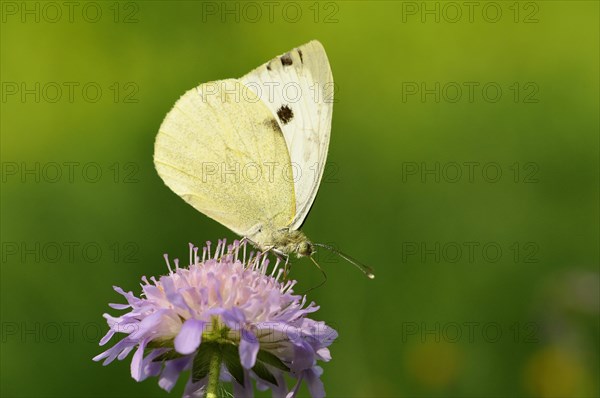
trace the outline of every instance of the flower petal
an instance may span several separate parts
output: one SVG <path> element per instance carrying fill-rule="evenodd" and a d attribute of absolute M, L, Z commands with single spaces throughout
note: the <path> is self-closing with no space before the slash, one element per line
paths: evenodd
<path fill-rule="evenodd" d="M 140 343 L 132 359 L 131 366 L 131 374 L 133 379 L 137 381 L 143 380 L 142 373 L 143 375 L 142 368 L 143 356 L 145 347 L 147 343 L 148 339 L 143 339 Z"/>
<path fill-rule="evenodd" d="M 233 383 L 233 391 L 234 397 L 238 398 L 253 398 L 254 392 L 251 382 L 250 372 L 248 370 L 244 370 L 244 384 L 243 386 L 236 382 Z"/>
<path fill-rule="evenodd" d="M 98 361 L 102 359 L 106 358 L 103 363 L 103 367 L 107 365 L 116 359 L 122 352 L 130 347 L 134 347 L 138 343 L 130 341 L 127 339 L 123 339 L 109 349 L 93 358 L 94 361 Z"/>
<path fill-rule="evenodd" d="M 132 345 L 133 346 L 127 347 L 121 351 L 121 352 L 117 357 L 118 360 L 122 360 L 128 356 L 131 351 L 136 347 Z"/>
<path fill-rule="evenodd" d="M 330 351 L 328 348 L 325 347 L 318 349 L 316 352 L 319 359 L 324 361 L 326 362 L 330 361 L 332 357 L 331 356 Z"/>
<path fill-rule="evenodd" d="M 193 353 L 200 346 L 202 334 L 204 328 L 205 322 L 191 318 L 184 322 L 179 333 L 175 338 L 174 344 L 177 351 L 178 352 L 185 355 Z"/>
<path fill-rule="evenodd" d="M 182 398 L 204 398 L 204 389 L 207 383 L 208 377 L 206 377 L 196 382 L 192 382 L 192 377 L 190 377 L 186 385 Z"/>
<path fill-rule="evenodd" d="M 296 371 L 299 372 L 312 367 L 315 359 L 314 352 L 311 346 L 306 341 L 299 340 L 294 343 L 294 358 L 291 365 L 291 368 Z"/>
<path fill-rule="evenodd" d="M 241 335 L 241 340 L 239 348 L 240 360 L 243 367 L 247 369 L 251 369 L 255 365 L 257 356 L 260 346 L 258 339 L 252 331 L 243 328 Z"/>
<path fill-rule="evenodd" d="M 125 304 L 113 303 L 109 303 L 109 307 L 113 308 L 114 309 L 120 310 L 129 308 L 132 306 L 129 304 Z"/>
<path fill-rule="evenodd" d="M 316 366 L 311 369 L 307 369 L 305 372 L 305 378 L 307 382 L 308 388 L 310 393 L 313 398 L 321 398 L 325 397 L 325 392 L 323 384 L 319 376 L 322 374 L 322 368 Z"/>
<path fill-rule="evenodd" d="M 265 391 L 271 389 L 273 398 L 285 398 L 288 393 L 286 382 L 282 371 L 274 370 L 274 368 L 270 368 L 278 384 L 271 384 L 271 383 L 259 378 L 256 378 L 256 386 L 259 391 Z"/>
<path fill-rule="evenodd" d="M 298 392 L 302 381 L 304 376 L 304 372 L 302 372 L 296 384 L 292 390 L 286 395 L 286 398 L 295 398 Z"/>
<path fill-rule="evenodd" d="M 99 345 L 102 346 L 106 344 L 112 337 L 115 333 L 115 331 L 111 329 L 110 329 L 104 337 L 100 340 Z"/>
<path fill-rule="evenodd" d="M 151 334 L 161 323 L 163 316 L 167 310 L 165 309 L 161 309 L 150 315 L 146 317 L 135 327 L 133 332 L 129 335 L 131 339 L 140 339 L 145 338 L 147 334 Z"/>
<path fill-rule="evenodd" d="M 190 363 L 191 359 L 190 357 L 185 357 L 183 358 L 179 358 L 165 362 L 165 366 L 160 376 L 159 381 L 159 386 L 168 392 L 170 392 L 175 385 L 181 373 L 185 368 Z"/>

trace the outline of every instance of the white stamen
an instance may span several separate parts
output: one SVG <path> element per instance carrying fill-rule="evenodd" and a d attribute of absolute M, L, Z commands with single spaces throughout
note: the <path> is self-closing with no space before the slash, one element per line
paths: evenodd
<path fill-rule="evenodd" d="M 210 249 L 211 247 L 211 242 L 209 241 L 206 242 L 207 256 L 209 260 L 211 257 L 211 253 Z"/>
<path fill-rule="evenodd" d="M 246 253 L 247 255 L 246 249 L 247 245 L 245 241 L 244 240 L 243 255 L 243 260 L 242 262 L 246 263 Z"/>
<path fill-rule="evenodd" d="M 279 282 L 279 278 L 280 278 L 284 270 L 280 268 L 277 273 L 277 274 L 275 278 L 276 281 Z"/>
<path fill-rule="evenodd" d="M 276 261 L 276 262 L 269 276 L 273 277 L 273 276 L 277 270 L 280 263 L 280 259 L 278 257 Z"/>
<path fill-rule="evenodd" d="M 193 252 L 194 250 L 194 260 L 193 264 L 198 265 L 199 260 L 198 253 L 198 247 L 194 247 Z"/>
<path fill-rule="evenodd" d="M 168 269 L 169 269 L 169 273 L 172 274 L 173 272 L 171 268 L 168 256 L 169 255 L 165 253 L 163 256 L 167 265 Z"/>
<path fill-rule="evenodd" d="M 221 250 L 221 256 L 222 258 L 225 254 L 225 251 L 227 247 L 226 243 L 226 239 L 223 239 L 223 242 Z"/>

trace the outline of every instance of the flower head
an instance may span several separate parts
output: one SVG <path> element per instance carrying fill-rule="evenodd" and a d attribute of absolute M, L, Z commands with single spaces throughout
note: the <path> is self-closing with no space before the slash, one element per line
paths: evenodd
<path fill-rule="evenodd" d="M 218 358 L 220 380 L 233 383 L 235 396 L 253 396 L 252 378 L 260 390 L 271 388 L 274 396 L 295 396 L 301 382 L 306 379 L 312 397 L 321 397 L 325 395 L 320 377 L 322 370 L 317 364 L 317 360 L 328 361 L 332 358 L 327 347 L 337 338 L 337 332 L 323 323 L 311 319 L 306 316 L 319 308 L 313 303 L 306 304 L 306 296 L 295 295 L 292 288 L 297 282 L 281 280 L 283 270 L 277 262 L 271 271 L 267 271 L 269 261 L 266 256 L 252 253 L 246 259 L 246 244 L 236 241 L 228 247 L 223 239 L 212 252 L 210 242 L 203 248 L 201 260 L 197 248 L 190 244 L 190 266 L 181 269 L 176 259 L 174 271 L 165 255 L 170 273 L 157 279 L 143 277 L 141 298 L 118 287 L 113 288 L 126 298 L 128 304 L 109 304 L 112 308 L 120 310 L 129 309 L 128 313 L 118 317 L 105 314 L 110 330 L 99 344 L 104 346 L 117 332 L 127 335 L 109 349 L 94 358 L 95 362 L 104 359 L 104 366 L 116 358 L 122 360 L 135 349 L 131 365 L 131 375 L 138 382 L 150 376 L 158 376 L 160 387 L 170 392 L 182 372 L 191 370 L 184 396 L 201 396 L 209 380 L 208 373 L 213 359 Z M 289 393 L 284 377 L 285 373 L 296 379 L 296 384 Z"/>

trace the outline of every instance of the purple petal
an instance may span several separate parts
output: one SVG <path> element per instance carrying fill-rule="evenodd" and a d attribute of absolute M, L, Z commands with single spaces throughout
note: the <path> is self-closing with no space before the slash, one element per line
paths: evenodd
<path fill-rule="evenodd" d="M 175 349 L 180 353 L 185 355 L 193 353 L 200 346 L 202 334 L 204 328 L 205 322 L 191 318 L 184 322 L 179 333 L 174 340 Z"/>
<path fill-rule="evenodd" d="M 117 357 L 118 360 L 122 360 L 127 357 L 127 355 L 136 347 L 132 345 L 132 346 L 126 348 L 122 350 L 120 354 Z"/>
<path fill-rule="evenodd" d="M 148 361 L 144 358 L 143 365 L 143 375 L 143 379 L 147 379 L 145 378 L 150 377 L 158 376 L 161 372 L 162 367 L 162 363 L 160 362 Z"/>
<path fill-rule="evenodd" d="M 144 350 L 147 343 L 148 339 L 145 339 L 140 342 L 137 350 L 132 359 L 131 366 L 131 374 L 133 379 L 137 381 L 143 380 L 142 375 L 142 366 Z"/>
<path fill-rule="evenodd" d="M 220 381 L 227 383 L 233 382 L 235 380 L 227 368 L 225 364 L 222 364 L 220 374 Z"/>
<path fill-rule="evenodd" d="M 145 318 L 136 326 L 136 330 L 131 333 L 130 336 L 131 339 L 140 339 L 144 338 L 146 334 L 149 334 L 157 329 L 161 322 L 164 314 L 168 311 L 166 310 L 159 310 L 154 313 L 150 315 Z"/>
<path fill-rule="evenodd" d="M 296 397 L 297 394 L 304 376 L 304 372 L 302 372 L 296 384 L 292 390 L 287 394 L 286 398 L 292 398 Z"/>
<path fill-rule="evenodd" d="M 255 377 L 256 381 L 256 386 L 259 391 L 265 391 L 271 389 L 273 398 L 285 398 L 288 393 L 286 382 L 282 371 L 270 369 L 275 377 L 278 384 L 273 384 L 257 377 Z"/>
<path fill-rule="evenodd" d="M 319 376 L 322 374 L 322 368 L 316 366 L 312 369 L 307 369 L 305 372 L 305 378 L 307 382 L 309 391 L 313 398 L 321 398 L 325 397 L 325 392 L 323 384 Z"/>
<path fill-rule="evenodd" d="M 115 333 L 115 331 L 111 329 L 110 329 L 104 337 L 100 340 L 99 345 L 102 346 L 106 344 L 112 337 Z"/>
<path fill-rule="evenodd" d="M 317 349 L 321 347 L 328 346 L 332 344 L 334 340 L 338 337 L 338 333 L 332 328 L 328 326 L 323 322 L 319 322 L 305 318 L 300 321 L 298 326 L 301 331 L 302 336 L 314 347 Z"/>
<path fill-rule="evenodd" d="M 244 312 L 237 307 L 234 307 L 228 310 L 223 310 L 218 313 L 223 319 L 224 322 L 229 326 L 233 328 L 239 328 L 241 323 L 242 325 L 246 320 L 246 316 L 245 318 Z"/>
<path fill-rule="evenodd" d="M 251 383 L 251 379 L 250 374 L 248 370 L 244 369 L 244 384 L 243 386 L 234 381 L 233 386 L 233 393 L 234 397 L 238 398 L 253 398 L 254 394 L 254 391 Z"/>
<path fill-rule="evenodd" d="M 164 369 L 160 376 L 159 381 L 159 386 L 168 392 L 170 392 L 176 383 L 181 373 L 190 362 L 191 358 L 187 357 L 171 360 L 166 362 Z"/>
<path fill-rule="evenodd" d="M 316 352 L 319 359 L 327 362 L 331 360 L 332 357 L 331 356 L 330 350 L 328 348 L 324 347 L 317 350 Z"/>
<path fill-rule="evenodd" d="M 307 342 L 299 340 L 295 342 L 293 347 L 294 351 L 294 358 L 291 365 L 291 368 L 296 371 L 299 372 L 312 367 L 315 360 L 314 352 L 311 346 Z"/>
<path fill-rule="evenodd" d="M 167 348 L 161 348 L 159 349 L 154 349 L 143 359 L 141 367 L 142 367 L 142 379 L 146 379 L 148 377 L 153 376 L 157 376 L 160 372 L 162 368 L 162 362 L 154 362 L 154 359 L 165 353 L 170 350 Z"/>
<path fill-rule="evenodd" d="M 130 341 L 126 339 L 123 339 L 114 345 L 114 346 L 102 353 L 93 358 L 94 361 L 98 361 L 104 358 L 107 359 L 103 362 L 103 366 L 107 365 L 116 359 L 121 352 L 131 346 L 134 346 L 138 343 Z"/>
<path fill-rule="evenodd" d="M 143 288 L 146 298 L 152 300 L 159 300 L 165 297 L 164 293 L 159 287 L 152 285 L 145 285 Z"/>
<path fill-rule="evenodd" d="M 113 286 L 113 289 L 118 293 L 125 297 L 125 298 L 128 302 L 130 304 L 133 306 L 137 303 L 141 302 L 142 300 L 134 296 L 134 294 L 130 291 L 131 292 L 126 292 L 121 288 L 117 286 Z"/>
<path fill-rule="evenodd" d="M 250 369 L 255 366 L 257 354 L 259 350 L 260 346 L 259 342 L 257 338 L 253 332 L 245 329 L 243 329 L 239 348 L 240 360 L 243 367 L 247 369 Z"/>
<path fill-rule="evenodd" d="M 204 398 L 204 388 L 206 385 L 208 378 L 208 376 L 194 383 L 192 381 L 192 377 L 190 377 L 186 385 L 183 396 L 182 398 Z"/>
<path fill-rule="evenodd" d="M 185 317 L 189 316 L 193 316 L 195 312 L 188 304 L 180 292 L 178 288 L 175 283 L 174 279 L 169 276 L 164 276 L 160 278 L 160 282 L 164 290 L 166 297 L 170 303 L 174 306 L 176 311 L 181 315 Z M 179 276 L 183 277 L 183 273 Z"/>
<path fill-rule="evenodd" d="M 109 356 L 109 353 L 110 349 L 99 354 L 92 358 L 93 361 L 97 362 Z"/>
<path fill-rule="evenodd" d="M 277 372 L 275 375 L 278 385 L 272 387 L 272 397 L 275 398 L 285 398 L 288 392 L 286 382 L 282 372 Z"/>
<path fill-rule="evenodd" d="M 129 304 L 123 304 L 113 303 L 109 303 L 109 307 L 113 308 L 114 309 L 120 310 L 129 308 L 132 306 Z"/>

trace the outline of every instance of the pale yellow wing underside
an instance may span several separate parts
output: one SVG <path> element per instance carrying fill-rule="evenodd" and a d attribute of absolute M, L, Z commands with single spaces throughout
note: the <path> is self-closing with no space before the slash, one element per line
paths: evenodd
<path fill-rule="evenodd" d="M 198 210 L 242 236 L 252 236 L 265 225 L 269 228 L 284 228 L 290 225 L 294 218 L 296 209 L 292 170 L 290 166 L 290 158 L 283 134 L 271 111 L 256 95 L 235 78 L 203 84 L 187 92 L 179 99 L 163 121 L 155 142 L 154 162 L 158 173 L 167 186 Z"/>
<path fill-rule="evenodd" d="M 330 138 L 334 97 L 334 83 L 332 73 L 325 50 L 320 42 L 314 40 L 272 59 L 239 79 L 259 95 L 274 115 L 279 116 L 283 109 L 287 109 L 289 113 L 287 118 L 277 117 L 285 138 L 294 172 L 296 203 L 296 216 L 290 228 L 294 230 L 300 228 L 311 208 L 316 196 L 323 174 L 326 162 Z"/>

